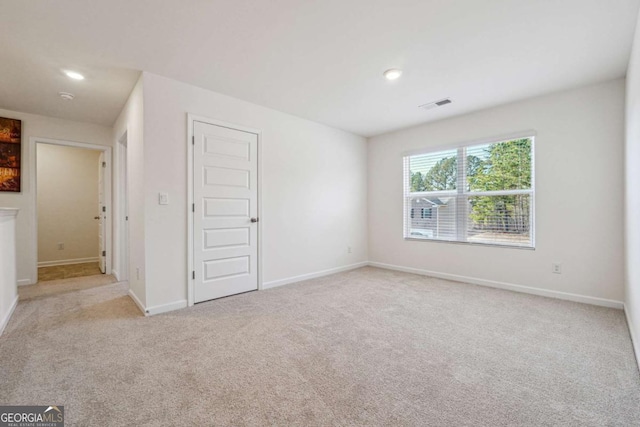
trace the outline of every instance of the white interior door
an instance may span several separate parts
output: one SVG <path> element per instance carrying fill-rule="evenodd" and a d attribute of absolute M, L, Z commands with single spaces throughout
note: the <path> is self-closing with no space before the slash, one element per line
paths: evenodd
<path fill-rule="evenodd" d="M 252 133 L 196 121 L 194 125 L 193 157 L 194 185 L 194 249 L 194 302 L 199 302 L 258 289 L 257 258 L 258 254 L 257 157 L 258 136 Z"/>
<path fill-rule="evenodd" d="M 100 271 L 104 274 L 106 271 L 106 242 L 105 235 L 106 213 L 104 190 L 105 173 L 106 165 L 104 157 L 104 152 L 102 152 L 99 157 L 99 162 L 98 166 L 99 172 L 98 186 L 99 186 L 98 192 L 99 196 L 99 210 L 98 214 L 99 218 L 98 227 L 99 249 L 99 265 Z"/>

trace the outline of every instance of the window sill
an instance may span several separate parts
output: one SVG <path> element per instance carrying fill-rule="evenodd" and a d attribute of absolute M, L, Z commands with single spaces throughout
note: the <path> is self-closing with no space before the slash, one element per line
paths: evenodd
<path fill-rule="evenodd" d="M 522 246 L 503 244 L 489 243 L 463 242 L 459 241 L 439 239 L 418 238 L 412 237 L 404 237 L 405 242 L 406 241 L 433 242 L 434 243 L 444 243 L 461 245 L 474 246 L 486 247 L 503 248 L 523 250 L 535 250 L 535 246 Z"/>

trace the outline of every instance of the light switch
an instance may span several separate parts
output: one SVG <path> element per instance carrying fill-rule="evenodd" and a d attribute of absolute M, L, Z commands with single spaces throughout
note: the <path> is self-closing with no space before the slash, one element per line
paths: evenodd
<path fill-rule="evenodd" d="M 169 204 L 168 193 L 164 192 L 160 192 L 159 195 L 159 204 L 162 205 L 167 205 Z"/>

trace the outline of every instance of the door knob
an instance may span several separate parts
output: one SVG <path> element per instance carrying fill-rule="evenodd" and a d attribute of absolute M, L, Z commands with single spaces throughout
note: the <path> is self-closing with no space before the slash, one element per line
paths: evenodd
<path fill-rule="evenodd" d="M 100 216 L 96 216 L 96 217 L 93 218 L 95 219 L 100 219 Z"/>
<path fill-rule="evenodd" d="M 260 220 L 257 218 L 251 218 L 251 222 L 254 223 L 256 223 Z"/>

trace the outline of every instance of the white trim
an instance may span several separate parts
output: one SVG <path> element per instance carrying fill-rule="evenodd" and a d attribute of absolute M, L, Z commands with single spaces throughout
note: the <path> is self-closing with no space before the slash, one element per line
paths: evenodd
<path fill-rule="evenodd" d="M 119 274 L 117 270 L 112 268 L 112 272 L 111 274 L 115 277 L 118 282 L 123 281 L 120 278 Z"/>
<path fill-rule="evenodd" d="M 262 131 L 258 130 L 257 133 L 257 157 L 258 155 L 257 164 L 258 177 L 257 188 L 257 204 L 259 221 L 257 224 L 257 242 L 258 246 L 257 251 L 258 261 L 257 259 L 258 277 L 258 290 L 263 290 L 263 266 L 262 262 L 263 258 L 262 254 L 263 252 L 262 236 L 263 224 L 265 219 L 263 213 L 262 193 L 263 183 L 263 146 Z"/>
<path fill-rule="evenodd" d="M 146 315 L 151 316 L 172 311 L 188 307 L 187 300 L 180 300 L 174 302 L 157 306 L 149 307 L 146 310 Z"/>
<path fill-rule="evenodd" d="M 8 323 L 16 308 L 18 303 L 19 297 L 17 294 L 9 309 L 7 313 L 0 323 L 0 336 L 3 333 Z"/>
<path fill-rule="evenodd" d="M 95 262 L 99 261 L 99 257 L 91 257 L 87 258 L 82 258 L 62 260 L 47 261 L 37 262 L 38 267 L 46 267 L 55 266 L 70 265 L 84 263 Z"/>
<path fill-rule="evenodd" d="M 366 261 L 362 262 L 340 267 L 320 271 L 287 278 L 263 283 L 262 289 L 268 289 L 285 285 L 321 277 L 365 267 L 370 264 Z"/>
<path fill-rule="evenodd" d="M 189 307 L 194 305 L 194 281 L 192 273 L 195 269 L 194 263 L 193 242 L 194 225 L 192 207 L 194 200 L 193 193 L 194 189 L 193 160 L 193 140 L 194 136 L 193 129 L 196 121 L 254 134 L 257 135 L 257 150 L 258 156 L 257 163 L 258 177 L 257 193 L 258 215 L 259 221 L 257 224 L 258 281 L 258 290 L 266 289 L 263 284 L 262 251 L 262 230 L 264 219 L 262 205 L 263 168 L 262 141 L 262 131 L 258 129 L 187 113 L 187 156 L 188 160 L 187 171 L 187 216 L 188 220 L 187 237 L 187 303 Z"/>
<path fill-rule="evenodd" d="M 631 321 L 627 308 L 626 303 L 623 308 L 625 315 L 625 317 L 629 331 L 630 336 L 635 358 L 638 365 L 640 371 L 640 341 L 639 337 L 635 334 L 635 330 Z"/>
<path fill-rule="evenodd" d="M 31 279 L 20 279 L 18 280 L 17 281 L 17 286 L 22 286 L 34 284 L 31 281 Z"/>
<path fill-rule="evenodd" d="M 143 314 L 146 316 L 148 315 L 146 310 L 144 306 L 139 299 L 135 294 L 132 289 L 129 289 L 128 292 L 129 297 L 130 297 Z"/>
<path fill-rule="evenodd" d="M 419 269 L 376 262 L 369 262 L 368 265 L 379 268 L 433 277 L 483 286 L 507 290 L 541 296 L 582 303 L 593 305 L 619 309 L 623 309 L 624 304 L 620 301 L 606 299 L 543 289 L 520 285 L 470 277 Z"/>
<path fill-rule="evenodd" d="M 440 145 L 405 151 L 402 154 L 403 157 L 431 153 L 441 151 L 458 149 L 463 147 L 487 144 L 492 143 L 508 141 L 514 139 L 530 137 L 536 138 L 537 134 L 535 130 L 530 129 L 530 130 L 519 131 L 495 136 L 463 141 Z"/>
<path fill-rule="evenodd" d="M 129 224 L 126 218 L 128 214 L 128 171 L 125 169 L 128 168 L 128 127 L 119 138 L 117 138 L 114 144 L 114 203 L 113 208 L 114 214 L 113 218 L 114 236 L 114 252 L 117 253 L 117 257 L 113 259 L 112 274 L 117 276 L 120 281 L 129 280 L 129 234 L 128 232 Z M 117 273 L 113 268 L 117 268 Z"/>
<path fill-rule="evenodd" d="M 414 198 L 423 197 L 421 198 L 438 197 L 454 197 L 460 194 L 463 194 L 471 197 L 474 196 L 501 196 L 529 194 L 535 193 L 533 189 L 525 189 L 521 190 L 507 190 L 485 191 L 459 191 L 445 190 L 431 191 L 411 192 L 407 192 L 407 197 Z"/>
<path fill-rule="evenodd" d="M 31 274 L 30 283 L 37 283 L 38 273 L 38 263 L 37 259 L 38 249 L 38 228 L 37 205 L 37 155 L 36 144 L 41 143 L 101 151 L 105 153 L 104 160 L 106 164 L 104 182 L 104 198 L 107 216 L 107 221 L 105 229 L 105 249 L 107 253 L 105 274 L 111 274 L 113 250 L 112 245 L 113 210 L 112 195 L 112 147 L 108 146 L 79 142 L 38 137 L 29 137 L 29 178 L 31 194 L 30 200 L 32 209 L 32 228 L 33 232 L 32 239 L 32 250 L 33 262 L 31 270 Z"/>
<path fill-rule="evenodd" d="M 187 168 L 187 203 L 186 207 L 187 211 L 187 273 L 187 300 L 188 306 L 194 306 L 194 288 L 195 282 L 193 278 L 194 264 L 194 253 L 193 249 L 194 231 L 194 223 L 193 210 L 194 198 L 193 194 L 194 188 L 194 177 L 193 173 L 194 167 L 193 163 L 194 149 L 194 123 L 197 117 L 187 113 L 187 157 L 188 161 Z"/>
<path fill-rule="evenodd" d="M 535 248 L 536 244 L 536 143 L 537 135 L 532 135 L 531 144 L 531 188 L 532 194 L 530 200 L 530 217 L 529 221 L 530 229 L 531 243 L 531 247 Z"/>

